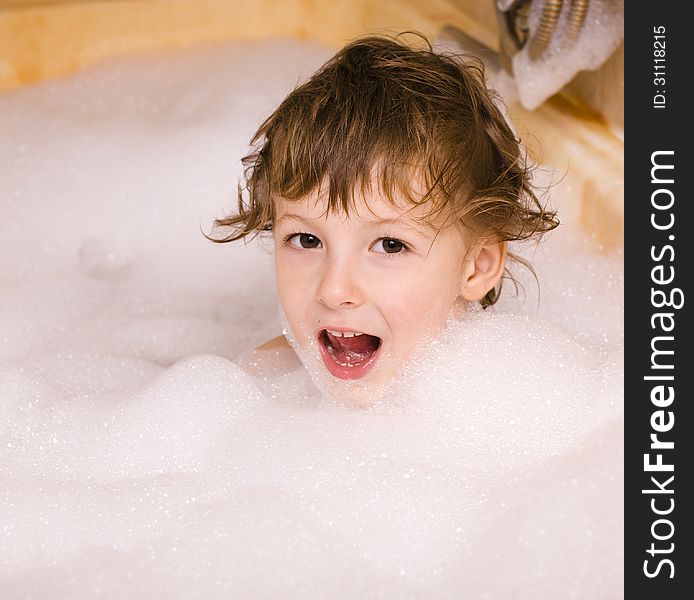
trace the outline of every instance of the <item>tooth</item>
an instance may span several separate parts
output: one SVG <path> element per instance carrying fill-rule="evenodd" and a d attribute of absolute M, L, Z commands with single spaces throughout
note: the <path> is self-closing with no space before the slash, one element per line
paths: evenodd
<path fill-rule="evenodd" d="M 329 333 L 335 337 L 355 337 L 363 335 L 363 334 L 364 333 L 355 331 L 351 332 L 346 331 L 346 332 L 335 331 L 331 330 L 327 330 Z"/>
<path fill-rule="evenodd" d="M 361 364 L 362 363 L 353 363 L 341 362 L 336 360 L 335 362 L 339 365 L 345 367 L 352 368 L 357 366 Z"/>
<path fill-rule="evenodd" d="M 345 331 L 347 332 L 343 332 L 331 330 L 326 330 L 328 333 L 335 337 L 346 337 L 346 338 L 359 336 L 364 335 L 362 332 L 353 331 L 351 332 Z"/>

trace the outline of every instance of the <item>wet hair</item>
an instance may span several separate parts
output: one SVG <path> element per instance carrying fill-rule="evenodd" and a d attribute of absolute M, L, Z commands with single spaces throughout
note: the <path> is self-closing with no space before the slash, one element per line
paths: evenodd
<path fill-rule="evenodd" d="M 229 242 L 272 230 L 275 218 L 275 198 L 298 202 L 317 192 L 327 199 L 327 211 L 349 213 L 354 206 L 354 191 L 378 193 L 395 205 L 430 203 L 430 224 L 440 215 L 457 223 L 473 239 L 483 239 L 488 243 L 536 238 L 559 225 L 555 213 L 544 208 L 530 184 L 531 164 L 495 102 L 496 94 L 486 88 L 483 63 L 473 58 L 436 53 L 425 38 L 416 34 L 425 47 L 413 47 L 399 37 L 370 36 L 351 42 L 324 64 L 310 79 L 293 90 L 259 128 L 250 142 L 252 151 L 242 159 L 245 174 L 238 188 L 238 213 L 214 221 L 215 230 L 228 232 L 225 237 L 209 238 L 217 242 Z M 485 307 L 496 303 L 501 289 L 501 280 L 480 302 Z M 531 268 L 525 261 L 509 253 L 511 257 Z"/>

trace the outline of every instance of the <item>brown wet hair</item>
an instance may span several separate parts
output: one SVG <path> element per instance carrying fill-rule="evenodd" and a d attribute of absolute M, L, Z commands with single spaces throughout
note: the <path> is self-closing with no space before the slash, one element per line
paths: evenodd
<path fill-rule="evenodd" d="M 275 198 L 298 202 L 317 192 L 327 200 L 327 211 L 349 213 L 354 206 L 354 193 L 380 193 L 397 207 L 406 202 L 413 206 L 430 202 L 430 222 L 439 221 L 440 215 L 462 227 L 468 237 L 490 243 L 538 238 L 559 224 L 555 213 L 544 208 L 531 185 L 531 167 L 519 142 L 495 103 L 497 95 L 486 87 L 483 64 L 474 58 L 435 53 L 425 37 L 417 35 L 421 47 L 405 44 L 402 37 L 369 36 L 352 42 L 339 51 L 308 80 L 293 90 L 259 128 L 251 140 L 252 151 L 242 159 L 244 170 L 243 182 L 238 185 L 238 213 L 214 221 L 215 230 L 227 235 L 209 238 L 221 244 L 272 230 L 275 219 Z M 496 303 L 501 289 L 501 281 L 480 302 L 485 307 Z M 524 260 L 509 253 L 511 257 L 531 268 Z M 420 183 L 412 186 L 415 176 Z"/>

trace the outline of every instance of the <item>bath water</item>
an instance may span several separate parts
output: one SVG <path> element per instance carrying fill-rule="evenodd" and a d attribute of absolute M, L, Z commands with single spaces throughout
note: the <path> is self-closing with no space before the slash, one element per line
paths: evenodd
<path fill-rule="evenodd" d="M 494 311 L 469 311 L 417 358 L 394 389 L 368 407 L 352 409 L 322 398 L 304 368 L 253 378 L 239 364 L 254 360 L 246 351 L 282 331 L 268 244 L 213 245 L 200 234 L 234 205 L 240 162 L 252 133 L 289 90 L 333 53 L 317 44 L 278 40 L 252 44 L 219 45 L 173 53 L 107 61 L 68 78 L 35 85 L 0 97 L 0 587 L 3 598 L 185 597 L 216 598 L 614 598 L 622 596 L 622 256 L 601 253 L 576 223 L 578 190 L 563 182 L 551 190 L 563 224 L 541 246 L 515 249 L 535 265 L 540 285 L 523 269 L 516 272 L 526 292 L 515 298 L 508 283 Z"/>

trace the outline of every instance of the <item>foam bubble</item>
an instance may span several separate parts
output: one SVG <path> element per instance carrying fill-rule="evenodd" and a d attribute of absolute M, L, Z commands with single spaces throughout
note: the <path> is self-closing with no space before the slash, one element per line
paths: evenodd
<path fill-rule="evenodd" d="M 615 50 L 623 39 L 624 17 L 624 0 L 591 0 L 588 4 L 583 23 L 575 38 L 571 31 L 572 27 L 570 15 L 575 3 L 564 3 L 556 27 L 546 48 L 539 57 L 532 57 L 529 42 L 512 58 L 513 77 L 521 104 L 528 110 L 533 110 L 572 80 L 575 75 L 581 71 L 598 69 Z M 536 37 L 545 2 L 532 2 L 528 17 L 529 39 Z"/>

